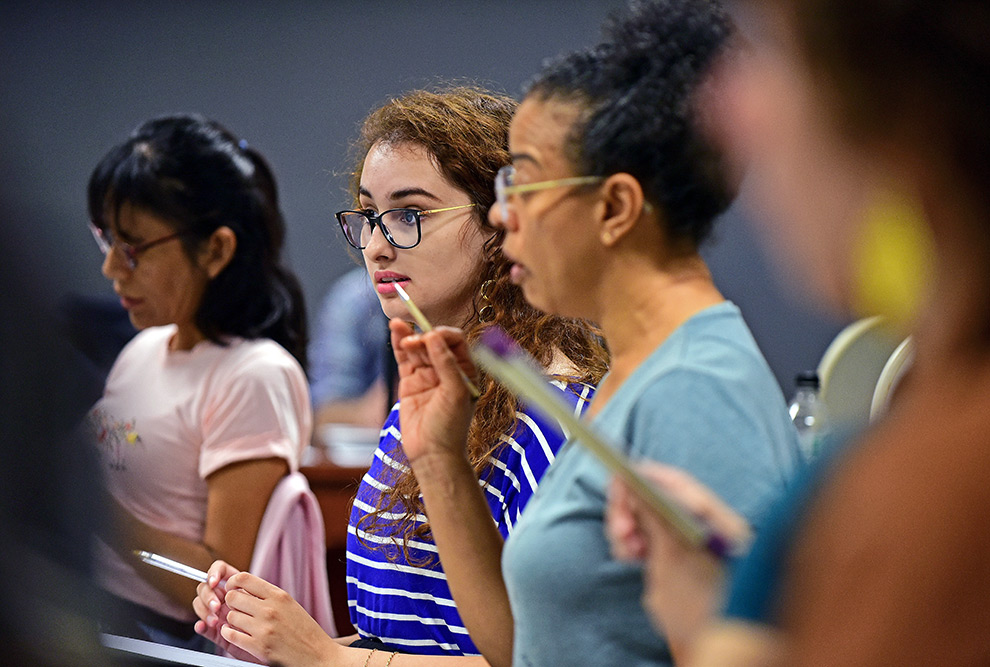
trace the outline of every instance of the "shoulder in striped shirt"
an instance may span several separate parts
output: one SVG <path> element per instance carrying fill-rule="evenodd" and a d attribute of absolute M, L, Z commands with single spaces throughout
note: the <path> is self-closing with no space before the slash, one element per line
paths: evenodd
<path fill-rule="evenodd" d="M 477 655 L 477 650 L 469 638 L 452 600 L 443 571 L 436 558 L 436 547 L 430 538 L 408 541 L 409 558 L 402 552 L 402 535 L 366 531 L 367 518 L 377 508 L 379 495 L 389 490 L 397 477 L 410 471 L 402 454 L 398 403 L 385 422 L 372 466 L 362 480 L 352 510 L 348 529 L 347 586 L 352 622 L 363 637 L 374 637 L 397 649 L 422 654 L 451 655 Z M 502 445 L 492 453 L 490 473 L 480 480 L 494 521 L 504 538 L 508 535 L 565 440 L 558 423 L 522 406 L 517 413 L 517 423 L 512 433 L 501 436 Z M 580 414 L 586 409 L 594 390 L 586 384 L 554 382 L 567 402 Z M 402 516 L 401 507 L 379 517 L 385 521 Z M 429 566 L 416 565 L 429 556 L 433 557 Z M 418 515 L 417 523 L 425 522 L 425 517 Z"/>

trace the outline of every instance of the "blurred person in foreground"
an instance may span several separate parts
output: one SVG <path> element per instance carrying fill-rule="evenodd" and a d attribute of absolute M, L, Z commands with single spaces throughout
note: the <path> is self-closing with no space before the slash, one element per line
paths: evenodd
<path fill-rule="evenodd" d="M 4 665 L 73 666 L 83 664 L 117 664 L 101 652 L 97 637 L 97 619 L 108 607 L 93 579 L 91 543 L 105 518 L 95 449 L 73 431 L 86 410 L 87 369 L 81 365 L 67 338 L 51 334 L 58 329 L 55 287 L 59 269 L 28 262 L 23 254 L 15 253 L 0 265 L 0 350 L 0 506 L 0 634 Z M 10 218 L 0 228 L 0 246 L 17 249 L 24 241 Z"/>
<path fill-rule="evenodd" d="M 752 199 L 766 220 L 775 246 L 789 266 L 802 266 L 817 298 L 849 313 L 882 312 L 912 335 L 916 349 L 914 364 L 884 419 L 817 466 L 758 535 L 748 556 L 734 567 L 721 619 L 715 608 L 685 605 L 685 600 L 719 599 L 727 569 L 706 556 L 685 548 L 618 483 L 610 510 L 609 534 L 618 554 L 645 560 L 648 585 L 644 600 L 657 624 L 680 639 L 679 663 L 694 665 L 985 665 L 990 663 L 990 567 L 990 531 L 983 518 L 990 499 L 990 412 L 990 302 L 990 131 L 985 118 L 990 105 L 990 9 L 983 3 L 951 0 L 934 5 L 916 0 L 779 0 L 736 3 L 736 16 L 748 44 L 746 56 L 722 66 L 726 123 L 713 116 L 715 131 L 749 170 Z M 706 488 L 677 470 L 652 468 L 654 479 L 721 530 L 742 536 L 745 524 Z M 680 598 L 662 584 L 672 579 L 682 582 Z"/>

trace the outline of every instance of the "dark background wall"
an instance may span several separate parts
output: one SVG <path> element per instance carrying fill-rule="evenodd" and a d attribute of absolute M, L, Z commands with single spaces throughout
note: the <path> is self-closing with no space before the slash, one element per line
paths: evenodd
<path fill-rule="evenodd" d="M 0 179 L 4 182 L 0 224 L 8 228 L 3 253 L 17 252 L 54 287 L 43 294 L 48 300 L 64 293 L 111 294 L 99 270 L 100 257 L 86 227 L 85 186 L 91 168 L 104 152 L 144 119 L 167 112 L 196 111 L 219 120 L 267 155 L 277 175 L 289 228 L 289 260 L 303 282 L 311 312 L 332 280 L 353 265 L 331 215 L 349 203 L 345 193 L 348 145 L 364 113 L 389 96 L 451 78 L 469 79 L 516 95 L 545 57 L 592 43 L 607 12 L 624 4 L 617 0 L 529 0 L 525 2 L 473 0 L 255 1 L 115 2 L 8 2 L 0 8 Z M 732 210 L 721 225 L 717 241 L 707 252 L 719 285 L 743 310 L 786 393 L 791 392 L 793 373 L 814 366 L 841 323 L 801 303 L 799 293 L 783 287 L 749 221 Z"/>

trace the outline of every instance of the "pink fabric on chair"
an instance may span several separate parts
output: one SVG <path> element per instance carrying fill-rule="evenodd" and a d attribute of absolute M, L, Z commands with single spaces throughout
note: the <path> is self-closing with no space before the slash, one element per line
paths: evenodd
<path fill-rule="evenodd" d="M 290 594 L 321 626 L 332 637 L 337 635 L 331 607 L 327 573 L 324 522 L 318 502 L 304 475 L 295 471 L 282 479 L 273 492 L 260 526 L 251 563 L 250 572 L 278 586 Z"/>

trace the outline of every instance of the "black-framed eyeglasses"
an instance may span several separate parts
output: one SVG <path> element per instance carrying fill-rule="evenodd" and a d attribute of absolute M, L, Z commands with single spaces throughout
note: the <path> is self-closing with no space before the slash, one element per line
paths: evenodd
<path fill-rule="evenodd" d="M 357 250 L 364 250 L 369 244 L 376 224 L 380 229 L 387 241 L 396 248 L 407 249 L 417 246 L 422 238 L 421 228 L 422 216 L 478 206 L 474 203 L 429 210 L 405 208 L 390 209 L 377 214 L 367 211 L 346 210 L 337 212 L 335 216 L 348 243 Z"/>
<path fill-rule="evenodd" d="M 182 230 L 166 236 L 143 243 L 135 245 L 124 242 L 114 238 L 113 233 L 108 229 L 102 229 L 90 222 L 89 228 L 101 252 L 106 256 L 115 248 L 122 253 L 130 270 L 136 269 L 138 264 L 138 256 L 150 248 L 192 233 L 192 230 Z"/>

